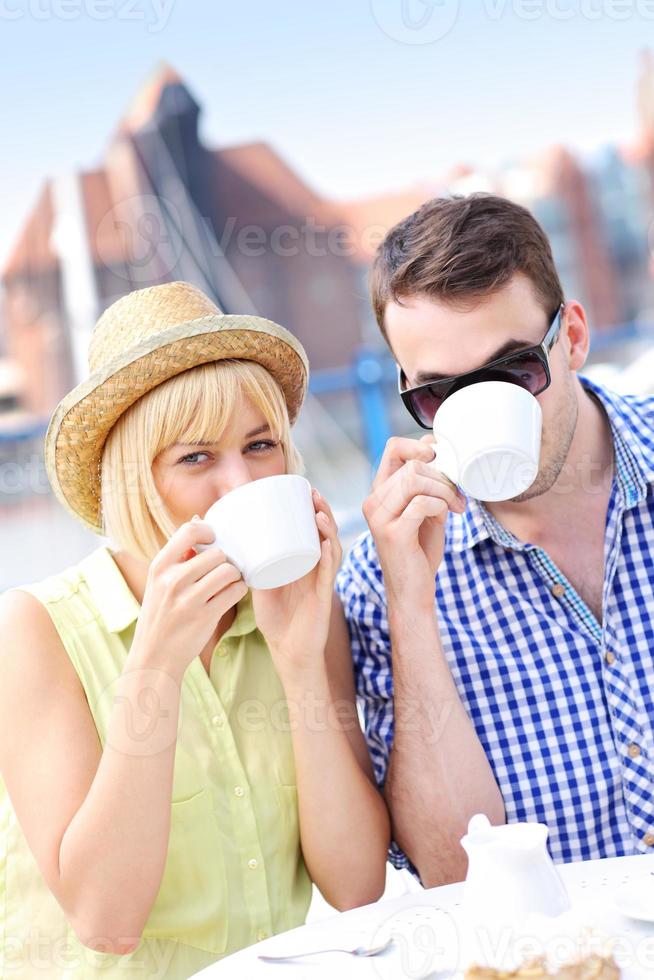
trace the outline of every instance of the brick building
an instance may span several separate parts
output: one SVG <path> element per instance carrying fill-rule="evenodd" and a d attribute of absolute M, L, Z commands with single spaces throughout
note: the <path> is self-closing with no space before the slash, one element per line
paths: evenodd
<path fill-rule="evenodd" d="M 177 73 L 164 65 L 143 86 L 112 138 L 104 160 L 97 169 L 46 181 L 3 271 L 7 353 L 26 369 L 25 406 L 37 415 L 46 416 L 61 396 L 85 373 L 88 342 L 93 322 L 110 303 L 129 290 L 176 279 L 192 281 L 212 296 L 225 311 L 259 312 L 289 327 L 306 345 L 313 368 L 348 365 L 361 339 L 361 276 L 341 210 L 317 196 L 267 144 L 255 143 L 216 150 L 205 147 L 198 136 L 199 106 Z"/>

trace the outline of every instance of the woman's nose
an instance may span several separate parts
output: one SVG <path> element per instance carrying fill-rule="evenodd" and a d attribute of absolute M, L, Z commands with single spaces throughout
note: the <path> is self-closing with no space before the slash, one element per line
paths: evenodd
<path fill-rule="evenodd" d="M 239 453 L 237 458 L 228 459 L 224 459 L 218 475 L 218 496 L 222 496 L 238 487 L 251 482 L 252 478 L 246 461 Z"/>

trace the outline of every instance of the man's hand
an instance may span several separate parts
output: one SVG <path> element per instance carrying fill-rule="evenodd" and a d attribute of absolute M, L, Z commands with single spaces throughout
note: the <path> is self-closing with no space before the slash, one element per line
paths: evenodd
<path fill-rule="evenodd" d="M 465 498 L 444 475 L 438 471 L 433 447 L 434 436 L 430 434 L 419 440 L 404 438 L 392 438 L 388 441 L 370 494 L 363 505 L 363 512 L 375 542 L 381 563 L 387 597 L 391 600 L 409 596 L 423 608 L 431 609 L 434 601 L 434 579 L 443 557 L 444 541 L 444 527 L 448 511 L 462 513 L 466 506 Z"/>

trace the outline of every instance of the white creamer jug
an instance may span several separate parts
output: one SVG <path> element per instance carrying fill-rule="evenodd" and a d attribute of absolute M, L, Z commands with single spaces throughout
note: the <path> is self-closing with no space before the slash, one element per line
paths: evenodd
<path fill-rule="evenodd" d="M 467 833 L 460 841 L 470 859 L 464 889 L 464 906 L 466 918 L 472 928 L 486 927 L 489 934 L 496 938 L 500 929 L 511 932 L 514 938 L 530 915 L 544 915 L 552 918 L 571 908 L 567 892 L 547 850 L 548 827 L 539 823 L 517 823 L 492 826 L 486 816 L 479 814 L 470 819 Z"/>

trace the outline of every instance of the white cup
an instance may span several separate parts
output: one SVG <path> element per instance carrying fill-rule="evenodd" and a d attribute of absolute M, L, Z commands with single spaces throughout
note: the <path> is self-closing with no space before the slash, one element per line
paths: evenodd
<path fill-rule="evenodd" d="M 512 499 L 527 490 L 538 474 L 542 423 L 542 412 L 537 399 L 527 390 L 515 384 L 501 381 L 484 381 L 472 384 L 455 392 L 444 401 L 435 416 L 433 430 L 437 441 L 435 446 L 436 456 L 433 465 L 468 495 L 482 501 L 500 501 Z"/>
<path fill-rule="evenodd" d="M 215 540 L 209 545 L 195 545 L 196 551 L 216 546 L 224 551 L 229 561 L 239 569 L 247 586 L 254 589 L 271 589 L 286 585 L 301 578 L 315 567 L 320 558 L 320 541 L 316 523 L 310 483 L 304 477 L 289 474 L 263 478 L 238 487 L 224 495 L 209 508 L 204 519 L 214 530 Z"/>

